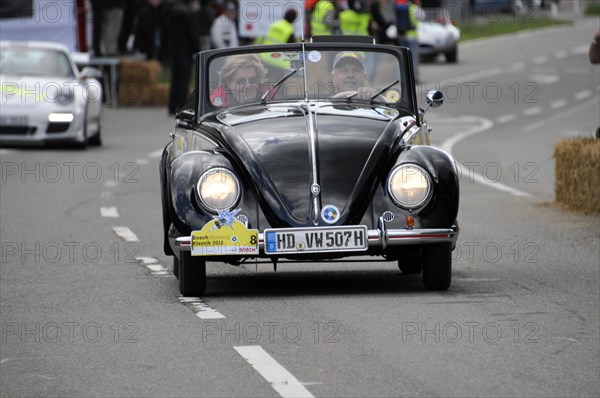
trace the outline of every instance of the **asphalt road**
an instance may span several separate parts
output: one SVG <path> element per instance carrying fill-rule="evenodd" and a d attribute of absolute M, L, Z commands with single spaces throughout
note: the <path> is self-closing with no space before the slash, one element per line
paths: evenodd
<path fill-rule="evenodd" d="M 447 99 L 444 107 L 428 111 L 433 143 L 450 150 L 463 169 L 460 212 L 461 236 L 454 257 L 454 283 L 448 292 L 425 292 L 419 276 L 404 276 L 392 263 L 306 264 L 280 265 L 276 274 L 267 265 L 236 267 L 208 264 L 208 293 L 201 301 L 180 299 L 176 280 L 170 275 L 171 260 L 162 254 L 158 166 L 159 149 L 168 142 L 173 123 L 164 109 L 107 108 L 104 114 L 104 146 L 85 151 L 56 149 L 0 150 L 2 173 L 0 203 L 2 253 L 0 272 L 0 395 L 5 396 L 351 396 L 599 396 L 600 218 L 568 214 L 553 205 L 553 144 L 565 137 L 590 134 L 599 126 L 600 76 L 598 67 L 589 65 L 585 51 L 599 21 L 581 20 L 571 26 L 462 45 L 459 65 L 431 64 L 422 66 L 422 93 L 438 82 Z"/>

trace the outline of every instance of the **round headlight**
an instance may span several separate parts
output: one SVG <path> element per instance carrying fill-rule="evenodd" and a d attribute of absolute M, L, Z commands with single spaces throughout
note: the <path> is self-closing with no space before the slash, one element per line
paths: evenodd
<path fill-rule="evenodd" d="M 429 199 L 431 194 L 431 179 L 428 173 L 419 166 L 411 164 L 404 164 L 395 168 L 390 175 L 388 182 L 388 190 L 394 202 L 401 207 L 411 209 L 425 205 Z"/>
<path fill-rule="evenodd" d="M 229 209 L 236 205 L 240 194 L 239 181 L 232 172 L 224 168 L 212 168 L 201 175 L 197 184 L 197 192 L 201 202 L 208 209 L 213 211 Z"/>

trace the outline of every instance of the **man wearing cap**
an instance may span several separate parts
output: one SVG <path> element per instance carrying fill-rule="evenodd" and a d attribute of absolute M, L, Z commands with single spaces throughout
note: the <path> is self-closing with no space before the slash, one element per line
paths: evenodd
<path fill-rule="evenodd" d="M 223 48 L 238 47 L 239 45 L 239 41 L 236 22 L 237 12 L 237 8 L 235 2 L 229 1 L 223 5 L 223 13 L 216 18 L 212 24 L 210 36 L 213 47 L 217 49 Z"/>
<path fill-rule="evenodd" d="M 367 77 L 364 60 L 363 56 L 359 53 L 354 51 L 342 51 L 335 56 L 333 67 L 330 77 L 335 87 L 337 94 L 357 91 L 356 99 L 369 99 L 376 94 L 376 90 L 370 87 L 365 87 L 364 85 Z"/>

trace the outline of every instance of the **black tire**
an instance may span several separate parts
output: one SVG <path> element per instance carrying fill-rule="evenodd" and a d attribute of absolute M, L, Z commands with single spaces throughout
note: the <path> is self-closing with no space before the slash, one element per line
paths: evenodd
<path fill-rule="evenodd" d="M 420 247 L 408 247 L 401 251 L 400 257 L 398 260 L 398 266 L 403 274 L 417 274 L 422 272 L 422 255 Z"/>
<path fill-rule="evenodd" d="M 457 63 L 458 59 L 458 49 L 456 46 L 455 48 L 445 53 L 446 62 L 449 63 Z"/>
<path fill-rule="evenodd" d="M 179 260 L 174 254 L 173 259 L 173 274 L 178 280 L 179 278 Z"/>
<path fill-rule="evenodd" d="M 190 252 L 182 252 L 179 261 L 179 289 L 182 296 L 193 297 L 199 297 L 203 295 L 206 289 L 206 264 L 204 260 L 198 257 L 192 257 Z"/>
<path fill-rule="evenodd" d="M 89 140 L 88 142 L 90 146 L 100 146 L 102 145 L 101 132 L 101 128 L 99 127 L 97 132 L 93 137 L 89 138 Z"/>
<path fill-rule="evenodd" d="M 446 290 L 451 286 L 452 270 L 452 250 L 451 243 L 443 243 L 439 244 L 424 245 L 422 250 L 423 254 L 423 285 L 429 290 Z"/>

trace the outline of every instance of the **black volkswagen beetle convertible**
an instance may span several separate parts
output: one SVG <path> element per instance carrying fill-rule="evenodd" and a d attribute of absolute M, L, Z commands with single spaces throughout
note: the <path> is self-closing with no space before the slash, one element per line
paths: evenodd
<path fill-rule="evenodd" d="M 452 252 L 458 236 L 459 181 L 455 162 L 449 154 L 429 145 L 429 128 L 418 105 L 410 52 L 406 48 L 369 44 L 329 42 L 325 39 L 318 42 L 264 46 L 251 46 L 201 52 L 197 57 L 195 97 L 178 116 L 175 128 L 161 158 L 160 171 L 165 253 L 174 257 L 173 273 L 179 278 L 180 293 L 185 296 L 201 296 L 206 290 L 206 261 L 213 261 L 236 265 L 246 262 L 269 262 L 275 265 L 287 261 L 342 261 L 352 256 L 374 256 L 378 260 L 396 261 L 403 273 L 422 273 L 423 284 L 429 290 L 447 290 L 451 283 Z M 441 105 L 443 98 L 440 92 L 427 93 L 427 108 Z"/>

